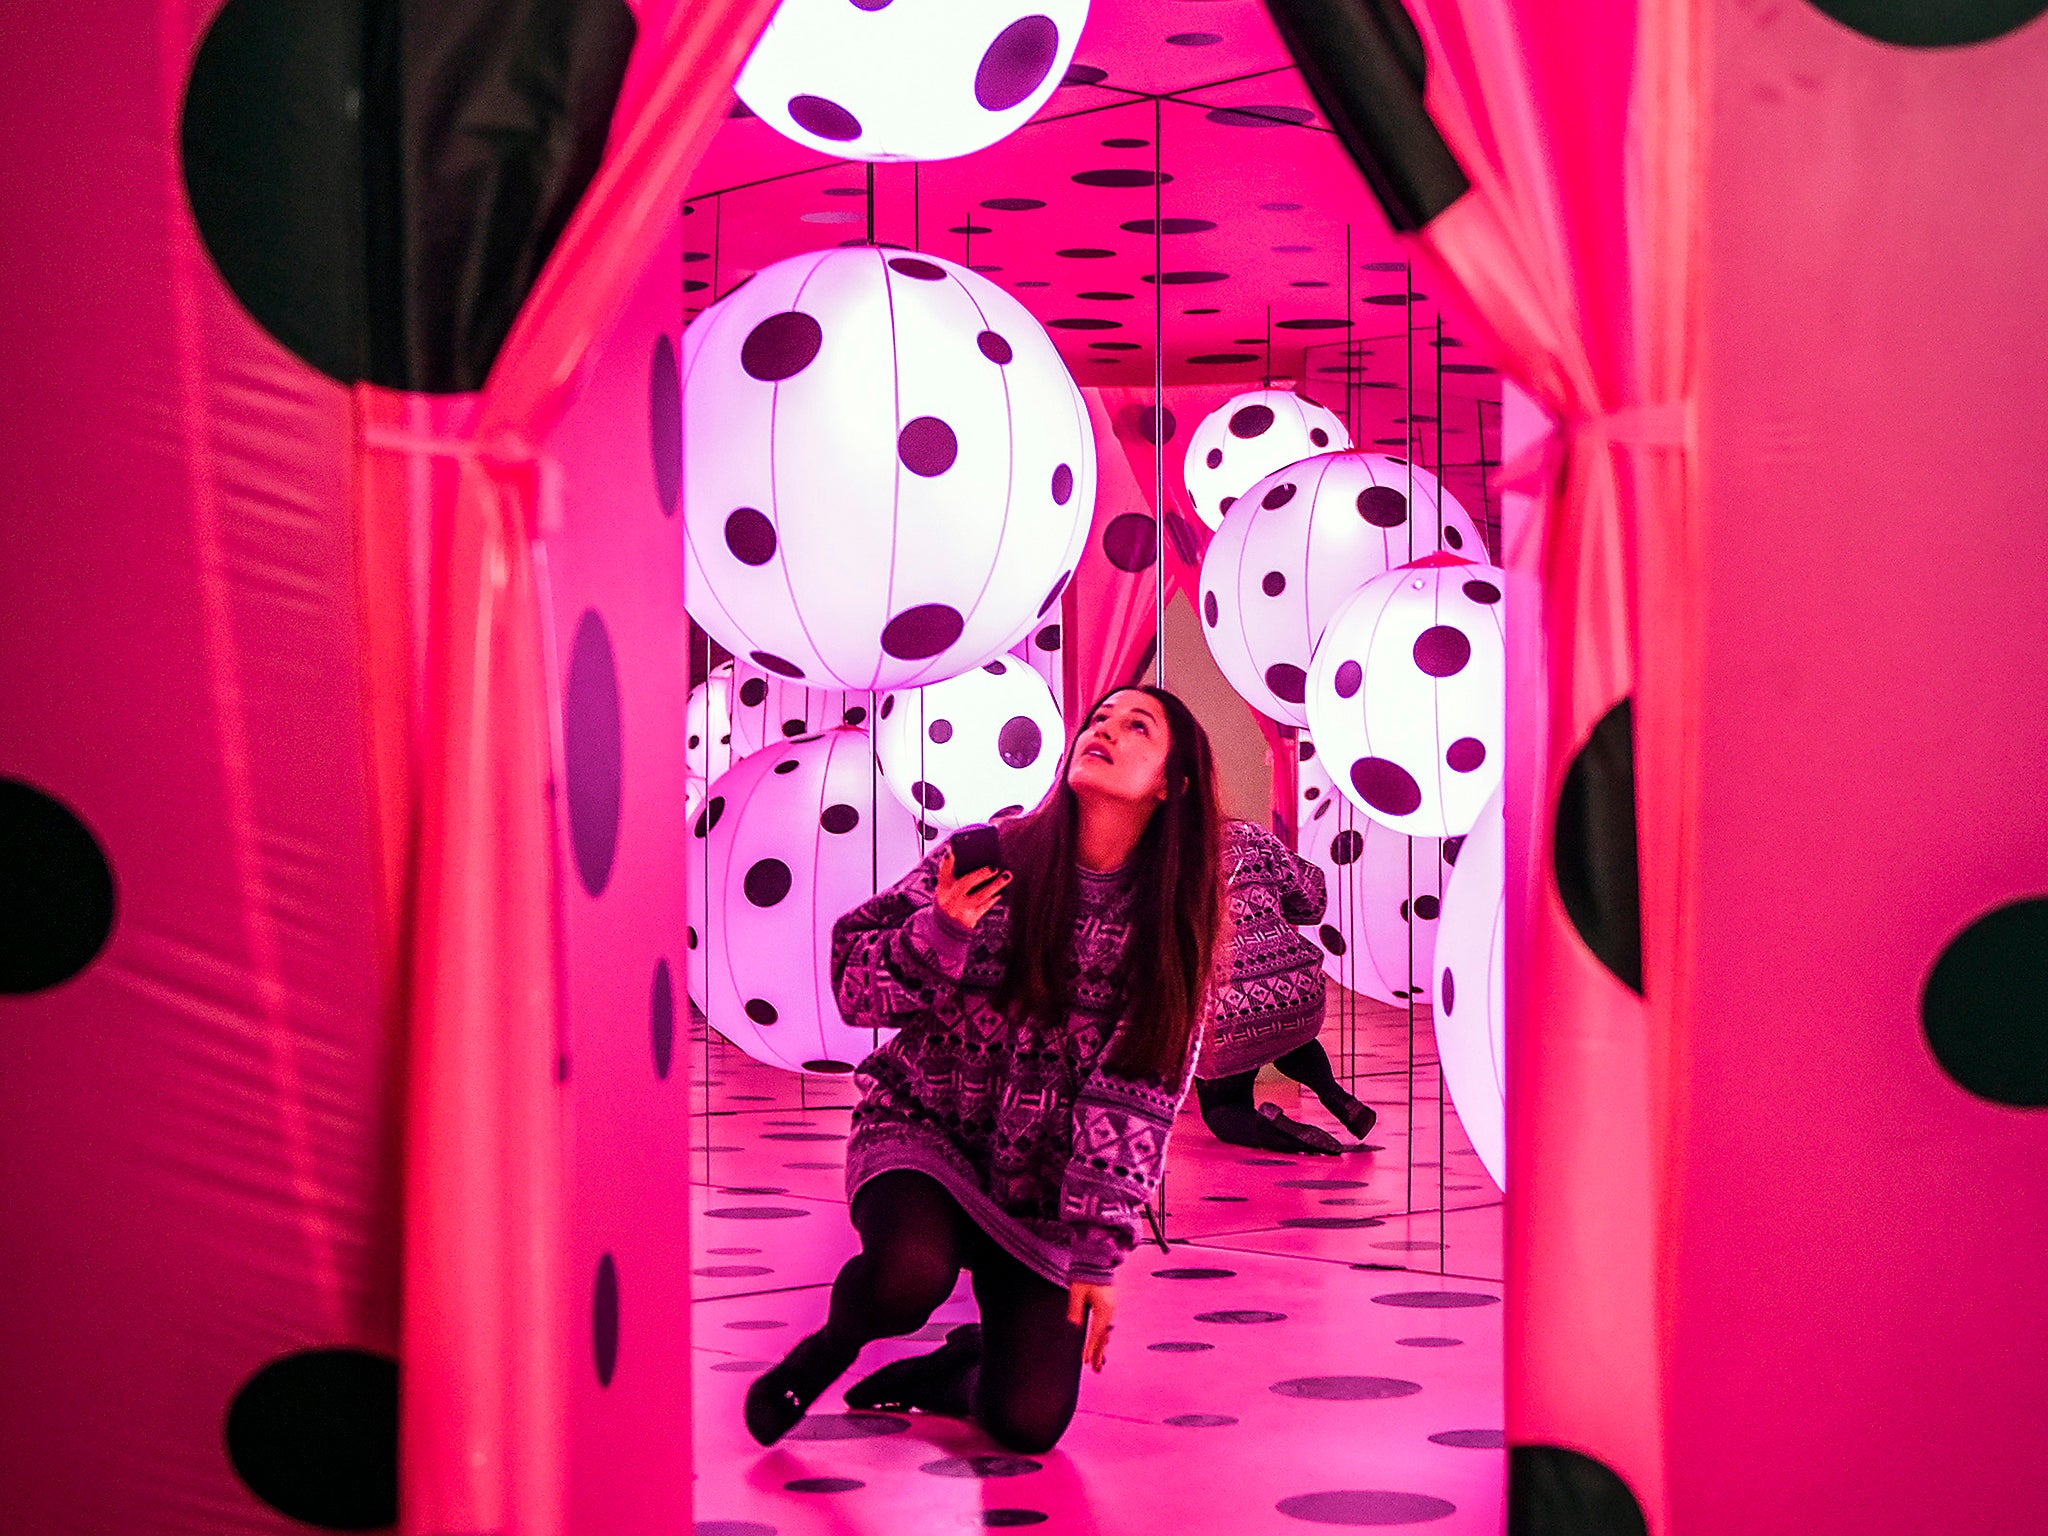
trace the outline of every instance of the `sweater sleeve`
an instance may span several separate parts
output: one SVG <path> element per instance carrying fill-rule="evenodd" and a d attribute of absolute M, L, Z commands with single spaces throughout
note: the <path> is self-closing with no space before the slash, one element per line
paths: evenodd
<path fill-rule="evenodd" d="M 1089 1073 L 1076 1100 L 1073 1154 L 1062 1183 L 1061 1217 L 1074 1233 L 1069 1266 L 1069 1281 L 1106 1284 L 1139 1239 L 1144 1208 L 1162 1178 L 1169 1134 L 1188 1088 L 1201 1029 L 1190 1031 L 1189 1047 L 1175 1084 L 1124 1076 L 1107 1069 L 1108 1050 Z"/>
<path fill-rule="evenodd" d="M 1325 914 L 1327 903 L 1325 876 L 1317 865 L 1274 839 L 1275 850 L 1281 869 L 1281 908 L 1286 920 L 1297 925 L 1319 922 Z"/>
<path fill-rule="evenodd" d="M 855 1028 L 899 1028 L 903 1016 L 928 1011 L 940 986 L 959 987 L 968 957 L 971 934 L 933 906 L 939 857 L 934 853 L 901 880 L 840 917 L 832 929 L 831 962 L 835 996 L 843 1018 Z"/>

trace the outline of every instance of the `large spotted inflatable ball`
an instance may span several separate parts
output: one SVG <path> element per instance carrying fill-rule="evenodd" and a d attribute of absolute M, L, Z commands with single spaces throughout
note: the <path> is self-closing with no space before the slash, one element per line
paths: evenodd
<path fill-rule="evenodd" d="M 983 150 L 1024 125 L 1059 85 L 1072 58 L 1087 16 L 1087 0 L 783 0 L 734 85 L 740 100 L 765 123 L 800 145 L 831 156 L 869 161 L 942 160 Z"/>
<path fill-rule="evenodd" d="M 1285 466 L 1253 484 L 1228 511 L 1204 558 L 1201 579 L 1203 633 L 1222 673 L 1251 705 L 1281 723 L 1306 725 L 1306 681 L 1314 650 L 1330 618 L 1366 580 L 1441 547 L 1483 549 L 1477 529 L 1463 508 L 1426 472 L 1384 455 L 1345 451 L 1320 455 Z"/>
<path fill-rule="evenodd" d="M 863 726 L 868 712 L 868 694 L 836 689 L 809 689 L 743 660 L 732 663 L 731 696 L 732 741 L 735 757 L 755 752 L 771 743 L 842 726 Z"/>
<path fill-rule="evenodd" d="M 1063 753 L 1064 731 L 1060 709 L 1042 678 L 1012 657 L 1000 657 L 960 677 L 924 688 L 884 694 L 877 709 L 876 753 L 884 780 L 897 798 L 929 828 L 942 832 L 1036 805 L 1053 785 Z"/>
<path fill-rule="evenodd" d="M 1264 389 L 1237 395 L 1209 414 L 1189 437 L 1182 474 L 1197 513 L 1210 529 L 1217 529 L 1233 505 L 1256 482 L 1292 463 L 1328 452 L 1350 450 L 1353 442 L 1342 420 L 1327 409 L 1288 390 Z"/>
<path fill-rule="evenodd" d="M 1311 740 L 1303 735 L 1297 785 L 1297 847 L 1324 875 L 1327 903 L 1323 919 L 1300 930 L 1322 950 L 1324 972 L 1341 986 L 1394 1005 L 1427 998 L 1445 880 L 1458 853 L 1457 840 L 1410 838 L 1385 827 L 1359 812 L 1333 785 Z"/>
<path fill-rule="evenodd" d="M 878 1043 L 874 1032 L 847 1027 L 834 999 L 829 962 L 830 934 L 837 917 L 905 874 L 919 858 L 920 842 L 911 816 L 877 783 L 869 738 L 864 730 L 840 728 L 815 736 L 780 742 L 743 759 L 714 784 L 692 824 L 687 857 L 688 989 L 714 1030 L 759 1062 L 822 1076 L 848 1073 Z"/>
<path fill-rule="evenodd" d="M 775 675 L 810 687 L 884 691 L 932 683 L 977 667 L 1042 627 L 1082 554 L 1096 499 L 1095 445 L 1085 404 L 1045 331 L 1015 300 L 982 277 L 933 257 L 862 246 L 807 254 L 773 264 L 700 316 L 684 333 L 686 597 L 695 620 L 737 656 Z"/>
<path fill-rule="evenodd" d="M 1440 553 L 1374 578 L 1363 585 L 1328 624 L 1313 658 L 1307 700 L 1308 721 L 1339 791 L 1378 822 L 1414 837 L 1450 837 L 1468 832 L 1486 799 L 1501 782 L 1505 715 L 1505 655 L 1501 571 Z"/>
<path fill-rule="evenodd" d="M 1483 1165 L 1496 1184 L 1505 1190 L 1505 852 L 1504 791 L 1495 791 L 1465 840 L 1446 893 L 1434 964 L 1434 1026 L 1443 1075 L 1459 1119 Z"/>
<path fill-rule="evenodd" d="M 734 664 L 727 662 L 711 669 L 705 680 L 690 691 L 686 704 L 686 772 L 690 779 L 708 782 L 727 771 L 735 757 L 730 706 Z"/>

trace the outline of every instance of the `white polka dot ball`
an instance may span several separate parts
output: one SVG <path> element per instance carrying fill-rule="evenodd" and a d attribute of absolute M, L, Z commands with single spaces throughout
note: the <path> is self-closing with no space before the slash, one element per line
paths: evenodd
<path fill-rule="evenodd" d="M 999 141 L 1028 121 L 1058 86 L 1071 61 L 1087 16 L 1087 0 L 782 0 L 734 86 L 741 101 L 767 124 L 799 144 L 831 156 L 870 161 L 939 160 L 973 153 Z"/>
<path fill-rule="evenodd" d="M 1440 553 L 1369 580 L 1329 622 L 1313 656 L 1307 699 L 1308 720 L 1339 791 L 1380 823 L 1411 836 L 1444 837 L 1466 833 L 1501 778 L 1505 711 L 1504 580 L 1501 571 Z"/>
<path fill-rule="evenodd" d="M 1061 712 L 1042 678 L 1012 657 L 1002 657 L 960 677 L 919 689 L 884 694 L 877 709 L 876 751 L 883 778 L 897 798 L 930 827 L 943 831 L 990 820 L 1002 811 L 1030 809 L 1052 788 L 1065 745 Z"/>
<path fill-rule="evenodd" d="M 1064 675 L 1065 635 L 1060 613 L 1055 610 L 1049 612 L 1042 623 L 1028 636 L 1011 649 L 1009 654 L 1023 661 L 1044 680 L 1054 699 L 1059 700 L 1064 698 Z"/>
<path fill-rule="evenodd" d="M 1016 301 L 982 277 L 936 258 L 863 246 L 809 254 L 774 263 L 703 314 L 684 332 L 686 602 L 695 620 L 737 656 L 781 677 L 814 687 L 880 691 L 932 683 L 978 666 L 1044 625 L 1082 554 L 1096 498 L 1094 440 L 1085 404 L 1045 331 Z"/>
<path fill-rule="evenodd" d="M 1322 950 L 1324 973 L 1347 988 L 1393 1004 L 1427 996 L 1440 915 L 1441 890 L 1457 845 L 1398 834 L 1366 816 L 1336 791 L 1310 739 L 1299 740 L 1297 847 L 1324 875 L 1327 904 L 1322 920 L 1301 929 Z"/>
<path fill-rule="evenodd" d="M 1460 1121 L 1483 1165 L 1496 1184 L 1505 1190 L 1505 850 L 1504 791 L 1494 791 L 1462 845 L 1446 891 L 1434 966 L 1435 1035 L 1444 1077 Z"/>
<path fill-rule="evenodd" d="M 707 782 L 727 771 L 734 758 L 730 704 L 734 665 L 729 661 L 712 668 L 704 681 L 691 690 L 686 703 L 686 777 Z"/>
<path fill-rule="evenodd" d="M 743 759 L 716 783 L 691 826 L 687 944 L 689 991 L 716 1031 L 758 1061 L 800 1072 L 842 1076 L 874 1048 L 874 1033 L 846 1026 L 834 999 L 829 962 L 831 928 L 843 913 L 904 875 L 921 855 L 912 817 L 876 784 L 868 733 L 842 728 L 774 745 Z"/>
<path fill-rule="evenodd" d="M 868 694 L 837 689 L 810 689 L 745 661 L 732 662 L 731 698 L 732 744 L 735 757 L 755 752 L 774 742 L 842 726 L 860 726 L 866 722 Z"/>
<path fill-rule="evenodd" d="M 1204 557 L 1200 584 L 1203 633 L 1223 675 L 1252 706 L 1284 724 L 1306 725 L 1306 673 L 1328 621 L 1365 581 L 1440 547 L 1484 549 L 1477 530 L 1462 507 L 1425 471 L 1380 454 L 1344 452 L 1319 455 L 1283 467 L 1253 484 L 1226 514 Z"/>
<path fill-rule="evenodd" d="M 1182 474 L 1197 513 L 1211 529 L 1219 528 L 1230 507 L 1256 482 L 1285 466 L 1326 452 L 1348 450 L 1354 445 L 1342 420 L 1327 409 L 1284 389 L 1262 389 L 1235 396 L 1205 418 L 1189 437 Z"/>

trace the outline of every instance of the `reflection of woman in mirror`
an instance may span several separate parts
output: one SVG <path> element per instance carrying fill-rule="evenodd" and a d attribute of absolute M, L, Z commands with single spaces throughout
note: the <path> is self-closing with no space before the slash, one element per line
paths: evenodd
<path fill-rule="evenodd" d="M 1254 1107 L 1253 1088 L 1259 1068 L 1269 1063 L 1312 1090 L 1349 1133 L 1362 1139 L 1375 1123 L 1376 1112 L 1341 1087 L 1319 1037 L 1324 1021 L 1325 984 L 1319 948 L 1300 934 L 1295 925 L 1320 921 L 1327 905 L 1322 872 L 1263 828 L 1234 819 L 1227 824 L 1224 861 L 1231 940 L 1227 958 L 1219 962 L 1196 1088 L 1203 1119 L 1217 1139 L 1237 1145 L 1294 1153 L 1337 1153 L 1342 1145 L 1328 1131 L 1288 1118 L 1275 1103 Z"/>
<path fill-rule="evenodd" d="M 951 846 L 836 924 L 832 960 L 839 1005 L 850 1024 L 901 1031 L 862 1063 L 846 1166 L 852 1219 L 864 1246 L 835 1279 L 827 1322 L 749 1388 L 746 1425 L 763 1445 L 785 1434 L 870 1341 L 917 1331 L 969 1270 L 982 1321 L 954 1329 L 937 1352 L 885 1365 L 846 1392 L 854 1408 L 912 1408 L 975 1419 L 999 1444 L 1027 1453 L 1052 1447 L 1075 1412 L 1082 1364 L 1103 1368 L 1115 1311 L 1114 1270 L 1136 1241 L 1145 1205 L 1161 1176 L 1169 1131 L 1187 1088 L 1223 905 L 1219 869 L 1221 827 L 1209 741 L 1184 704 L 1162 689 L 1117 689 L 1091 709 L 1069 749 L 1061 778 L 1037 809 L 1001 822 L 998 866 L 956 870 Z"/>

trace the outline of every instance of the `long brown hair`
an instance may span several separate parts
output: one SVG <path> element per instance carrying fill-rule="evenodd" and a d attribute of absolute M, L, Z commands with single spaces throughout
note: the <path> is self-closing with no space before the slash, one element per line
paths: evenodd
<path fill-rule="evenodd" d="M 1004 897 L 1011 912 L 1011 960 L 995 1003 L 1013 1016 L 1056 1017 L 1069 1002 L 1070 932 L 1078 889 L 1078 798 L 1066 781 L 1075 750 L 1103 702 L 1120 691 L 1142 691 L 1163 706 L 1170 738 L 1165 770 L 1167 798 L 1154 810 L 1123 875 L 1133 894 L 1132 931 L 1126 956 L 1126 1016 L 1106 1065 L 1123 1075 L 1164 1081 L 1176 1077 L 1199 1021 L 1223 918 L 1221 859 L 1222 820 L 1212 753 L 1204 730 L 1180 698 L 1160 687 L 1110 689 L 1084 715 L 1066 750 L 1053 788 L 1035 809 L 1001 825 L 1004 859 L 1014 878 Z"/>

